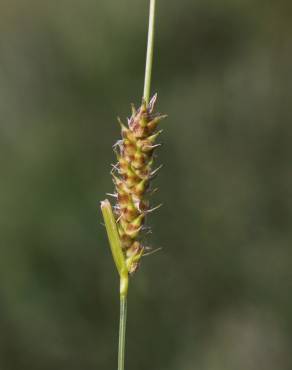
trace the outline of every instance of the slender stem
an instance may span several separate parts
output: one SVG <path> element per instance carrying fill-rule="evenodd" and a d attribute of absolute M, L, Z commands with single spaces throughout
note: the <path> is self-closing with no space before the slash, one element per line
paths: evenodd
<path fill-rule="evenodd" d="M 119 331 L 119 335 L 118 356 L 118 370 L 124 370 L 125 354 L 125 340 L 126 328 L 127 308 L 127 296 L 125 295 L 120 295 L 120 316 Z"/>
<path fill-rule="evenodd" d="M 152 68 L 153 60 L 154 38 L 155 24 L 155 10 L 156 0 L 150 0 L 149 21 L 148 35 L 146 60 L 145 73 L 144 88 L 143 97 L 148 105 L 150 97 L 151 81 Z"/>

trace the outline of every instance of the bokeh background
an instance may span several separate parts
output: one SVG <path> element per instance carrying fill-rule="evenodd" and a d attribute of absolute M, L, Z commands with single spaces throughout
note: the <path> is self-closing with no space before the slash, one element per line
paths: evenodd
<path fill-rule="evenodd" d="M 158 109 L 170 116 L 164 123 L 163 145 L 158 162 L 165 165 L 155 183 L 161 189 L 152 202 L 165 205 L 149 219 L 154 231 L 148 245 L 164 249 L 144 259 L 141 269 L 131 282 L 127 339 L 127 370 L 285 370 L 292 369 L 292 228 L 292 174 L 291 170 L 292 150 L 291 107 L 292 95 L 292 29 L 290 1 L 228 0 L 158 1 L 156 45 L 152 91 L 159 94 Z M 38 1 L 1 0 L 0 8 L 0 370 L 100 370 L 116 368 L 118 316 L 118 279 L 110 254 L 98 204 L 113 187 L 109 173 L 114 157 L 111 148 L 120 135 L 116 116 L 127 117 L 131 101 L 138 105 L 142 96 L 148 8 L 148 1 L 125 0 Z"/>

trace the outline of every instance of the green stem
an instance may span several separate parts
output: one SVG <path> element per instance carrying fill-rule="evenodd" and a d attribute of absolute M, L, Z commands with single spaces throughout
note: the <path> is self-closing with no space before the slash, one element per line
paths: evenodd
<path fill-rule="evenodd" d="M 148 104 L 150 99 L 151 79 L 152 70 L 153 58 L 154 41 L 155 21 L 155 10 L 156 0 L 150 0 L 149 21 L 148 35 L 146 60 L 145 73 L 144 88 L 143 97 L 146 103 Z"/>
<path fill-rule="evenodd" d="M 120 316 L 119 331 L 119 335 L 118 356 L 118 370 L 124 370 L 125 354 L 125 342 L 126 328 L 127 308 L 127 296 L 125 295 L 120 295 Z"/>

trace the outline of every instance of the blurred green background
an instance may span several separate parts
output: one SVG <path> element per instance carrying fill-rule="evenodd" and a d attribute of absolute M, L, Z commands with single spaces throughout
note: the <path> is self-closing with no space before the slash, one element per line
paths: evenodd
<path fill-rule="evenodd" d="M 165 165 L 155 183 L 160 189 L 152 203 L 165 205 L 148 220 L 153 227 L 149 245 L 164 248 L 158 253 L 144 258 L 139 272 L 131 282 L 127 339 L 127 370 L 287 370 L 292 368 L 292 227 L 292 145 L 291 112 L 292 90 L 292 43 L 291 1 L 228 0 L 158 1 L 156 45 L 152 91 L 159 93 L 158 110 L 170 116 L 164 123 L 163 145 L 158 162 Z M 0 6 L 0 254 L 0 370 L 100 370 L 116 368 L 118 316 L 118 279 L 110 254 L 98 204 L 113 187 L 109 173 L 114 157 L 111 146 L 120 137 L 116 116 L 129 116 L 131 102 L 139 104 L 142 95 L 148 10 L 148 1 L 2 0 Z"/>

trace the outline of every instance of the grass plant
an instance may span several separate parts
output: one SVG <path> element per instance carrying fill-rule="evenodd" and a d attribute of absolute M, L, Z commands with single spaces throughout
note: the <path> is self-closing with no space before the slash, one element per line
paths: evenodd
<path fill-rule="evenodd" d="M 124 370 L 127 308 L 127 299 L 129 279 L 138 269 L 141 259 L 147 249 L 143 241 L 143 235 L 150 229 L 146 224 L 147 215 L 159 207 L 150 208 L 150 197 L 154 190 L 151 184 L 159 169 L 153 169 L 154 161 L 154 152 L 161 145 L 155 142 L 162 131 L 157 129 L 160 121 L 167 116 L 154 112 L 157 94 L 150 99 L 152 66 L 153 62 L 155 18 L 155 12 L 156 0 L 150 0 L 149 23 L 144 84 L 142 103 L 137 110 L 133 104 L 131 115 L 126 125 L 119 119 L 121 130 L 121 139 L 116 142 L 114 149 L 118 161 L 113 167 L 112 174 L 115 190 L 112 195 L 117 202 L 113 207 L 108 199 L 101 202 L 101 208 L 112 254 L 120 279 L 120 314 L 118 360 L 118 370 Z"/>

